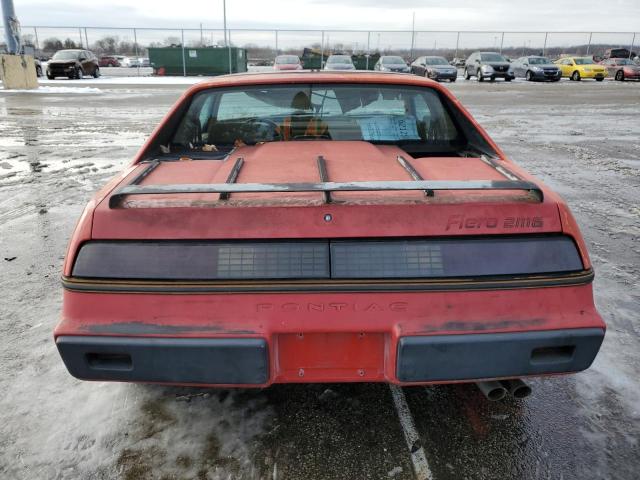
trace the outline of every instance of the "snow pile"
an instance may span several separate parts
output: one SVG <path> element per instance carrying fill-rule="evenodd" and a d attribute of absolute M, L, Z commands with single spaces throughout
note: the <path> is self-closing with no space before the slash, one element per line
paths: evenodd
<path fill-rule="evenodd" d="M 189 85 L 214 78 L 215 77 L 193 76 L 188 77 L 178 76 L 130 76 L 124 77 L 106 76 L 102 76 L 98 78 L 84 78 L 81 80 L 69 80 L 65 79 L 53 80 L 49 80 L 39 79 L 41 85 L 58 85 L 71 82 L 92 85 Z"/>
<path fill-rule="evenodd" d="M 0 90 L 0 92 L 9 93 L 23 93 L 46 94 L 99 94 L 104 93 L 99 88 L 87 87 L 65 87 L 45 86 L 41 86 L 37 89 L 10 89 Z"/>

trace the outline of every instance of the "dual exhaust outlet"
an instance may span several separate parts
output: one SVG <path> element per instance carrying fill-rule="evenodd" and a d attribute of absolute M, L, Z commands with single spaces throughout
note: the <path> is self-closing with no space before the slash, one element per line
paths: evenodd
<path fill-rule="evenodd" d="M 532 388 L 520 379 L 512 379 L 510 380 L 476 382 L 477 386 L 487 399 L 491 401 L 498 401 L 503 399 L 508 394 L 517 399 L 522 399 L 528 397 L 532 392 Z"/>

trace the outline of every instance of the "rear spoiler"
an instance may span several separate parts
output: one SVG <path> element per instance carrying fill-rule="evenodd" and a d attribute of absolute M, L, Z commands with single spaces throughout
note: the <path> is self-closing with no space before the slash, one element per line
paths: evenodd
<path fill-rule="evenodd" d="M 505 176 L 509 180 L 474 180 L 468 181 L 424 180 L 405 158 L 397 156 L 398 162 L 405 168 L 413 180 L 407 181 L 374 181 L 332 182 L 327 179 L 325 160 L 319 155 L 317 162 L 321 181 L 316 183 L 307 182 L 301 183 L 235 183 L 244 161 L 241 157 L 237 159 L 226 183 L 210 184 L 183 184 L 139 185 L 142 180 L 159 165 L 160 160 L 152 160 L 131 182 L 116 189 L 109 199 L 109 208 L 117 208 L 126 195 L 144 195 L 206 193 L 220 194 L 220 200 L 226 200 L 234 193 L 263 193 L 322 192 L 327 203 L 331 203 L 331 193 L 345 191 L 424 191 L 427 196 L 433 196 L 435 191 L 470 190 L 522 190 L 531 192 L 538 197 L 539 201 L 543 202 L 543 192 L 535 183 L 522 179 L 509 170 L 486 157 L 480 158 Z"/>

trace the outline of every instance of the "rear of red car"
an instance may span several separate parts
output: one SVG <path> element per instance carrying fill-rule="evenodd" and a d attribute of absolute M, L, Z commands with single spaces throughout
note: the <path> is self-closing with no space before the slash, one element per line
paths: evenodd
<path fill-rule="evenodd" d="M 121 66 L 119 61 L 116 57 L 110 56 L 101 56 L 99 59 L 99 66 L 102 67 L 119 67 Z"/>
<path fill-rule="evenodd" d="M 302 65 L 300 61 L 300 58 L 294 55 L 280 55 L 275 58 L 273 68 L 277 71 L 291 71 L 302 70 Z"/>
<path fill-rule="evenodd" d="M 288 382 L 388 382 L 401 384 L 458 382 L 575 372 L 590 366 L 604 337 L 604 325 L 594 306 L 591 285 L 593 272 L 576 224 L 561 199 L 539 183 L 497 153 L 497 157 L 446 155 L 414 156 L 397 144 L 317 138 L 311 141 L 260 142 L 240 145 L 222 159 L 179 158 L 175 161 L 143 160 L 136 163 L 97 195 L 80 222 L 70 246 L 63 277 L 64 295 L 62 318 L 55 331 L 56 344 L 69 371 L 80 379 L 203 385 L 258 386 Z M 315 74 L 313 81 L 405 82 L 439 90 L 423 79 L 396 79 L 384 74 L 367 76 Z M 309 77 L 290 76 L 281 82 L 307 82 Z"/>

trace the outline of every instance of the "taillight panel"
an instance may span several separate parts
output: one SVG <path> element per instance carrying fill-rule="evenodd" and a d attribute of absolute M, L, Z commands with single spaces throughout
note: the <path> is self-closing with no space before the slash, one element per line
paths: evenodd
<path fill-rule="evenodd" d="M 80 250 L 73 268 L 73 276 L 80 278 L 109 279 L 218 281 L 231 280 L 276 280 L 419 279 L 549 274 L 582 271 L 584 267 L 574 241 L 568 235 L 507 237 L 352 240 L 277 241 L 199 242 L 158 241 L 95 241 L 85 243 Z"/>

